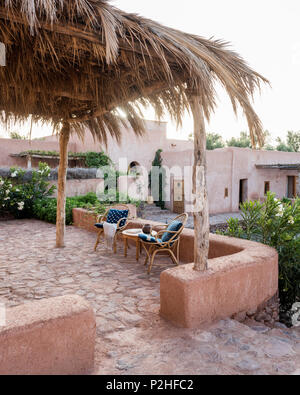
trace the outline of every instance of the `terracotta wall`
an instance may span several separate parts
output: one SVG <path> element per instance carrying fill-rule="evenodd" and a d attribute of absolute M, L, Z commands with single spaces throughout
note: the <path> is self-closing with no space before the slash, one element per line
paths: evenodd
<path fill-rule="evenodd" d="M 90 232 L 97 233 L 98 229 L 94 226 L 98 219 L 98 216 L 87 210 L 79 208 L 74 208 L 73 211 L 73 225 L 82 229 L 86 230 Z M 137 209 L 135 205 L 129 204 L 130 213 L 130 217 L 132 218 L 136 218 L 137 216 Z M 135 221 L 130 221 L 130 223 L 135 223 L 140 220 L 133 220 Z"/>
<path fill-rule="evenodd" d="M 58 142 L 56 138 L 52 141 L 48 141 L 43 139 L 39 140 L 28 141 L 24 140 L 6 139 L 0 138 L 0 167 L 11 167 L 16 166 L 23 167 L 27 167 L 25 159 L 12 157 L 11 158 L 10 154 L 18 154 L 22 152 L 30 150 L 53 151 L 59 151 L 59 147 Z M 76 149 L 75 143 L 70 143 L 69 150 L 72 151 Z M 32 165 L 34 166 L 38 166 L 38 161 L 34 161 Z M 55 163 L 53 167 L 57 166 Z"/>
<path fill-rule="evenodd" d="M 241 179 L 248 179 L 248 199 L 262 199 L 264 195 L 264 181 L 270 182 L 271 191 L 275 192 L 278 198 L 286 197 L 288 176 L 298 176 L 298 171 L 262 170 L 256 168 L 255 164 L 287 164 L 300 163 L 300 153 L 291 153 L 268 151 L 257 151 L 232 147 L 207 152 L 208 171 L 207 177 L 210 213 L 213 214 L 239 211 L 239 188 Z M 105 150 L 122 173 L 127 171 L 131 162 L 136 162 L 143 166 L 149 171 L 157 149 L 162 149 L 163 164 L 170 169 L 170 183 L 167 187 L 167 198 L 166 207 L 172 210 L 173 202 L 173 184 L 175 179 L 185 179 L 185 211 L 192 212 L 190 207 L 192 187 L 193 141 L 167 140 L 167 124 L 147 120 L 146 124 L 147 134 L 141 138 L 135 136 L 132 130 L 123 128 L 121 146 L 108 136 L 107 148 L 94 141 L 92 135 L 87 132 L 83 143 L 77 135 L 72 136 L 69 145 L 69 150 L 75 152 L 98 151 Z M 25 141 L 0 139 L 0 166 L 25 166 L 25 159 L 11 158 L 8 154 L 21 152 L 29 149 L 52 150 L 58 150 L 57 136 L 51 136 L 41 140 L 35 140 L 30 143 Z M 124 180 L 120 180 L 120 184 L 122 191 L 124 188 Z"/>
<path fill-rule="evenodd" d="M 265 304 L 278 293 L 278 255 L 276 250 L 264 245 L 244 240 L 210 234 L 209 269 L 204 272 L 197 272 L 193 270 L 194 250 L 194 230 L 186 229 L 182 232 L 180 247 L 180 260 L 183 265 L 164 271 L 161 275 L 160 281 L 161 297 L 161 315 L 176 325 L 181 327 L 196 328 L 204 324 L 231 317 L 236 314 L 257 311 L 261 305 Z M 73 209 L 74 225 L 93 232 L 97 231 L 93 225 L 95 220 L 93 215 L 82 209 Z M 149 220 L 137 219 L 129 223 L 129 228 L 142 228 L 145 223 L 150 223 L 154 230 L 160 230 L 160 224 Z"/>
<path fill-rule="evenodd" d="M 126 173 L 131 162 L 136 162 L 150 170 L 153 159 L 157 150 L 161 149 L 166 152 L 176 152 L 192 148 L 193 142 L 189 141 L 170 139 L 167 138 L 167 122 L 146 121 L 145 125 L 147 132 L 144 136 L 138 138 L 130 128 L 121 127 L 121 131 L 122 139 L 119 145 L 112 137 L 108 136 L 107 146 L 96 141 L 88 130 L 83 141 L 76 135 L 71 136 L 69 144 L 69 151 L 76 152 L 96 151 L 95 152 L 105 151 L 116 165 L 119 169 L 119 160 L 123 158 L 123 166 L 120 170 Z M 25 159 L 12 158 L 8 155 L 28 150 L 59 151 L 58 139 L 57 136 L 49 136 L 39 140 L 34 140 L 30 142 L 22 140 L 0 139 L 0 166 L 6 167 L 15 166 L 26 167 Z M 39 161 L 33 160 L 33 166 L 37 165 Z M 51 167 L 56 167 L 58 163 L 54 161 Z"/>
<path fill-rule="evenodd" d="M 66 196 L 68 197 L 72 197 L 76 196 L 85 195 L 91 192 L 92 192 L 96 193 L 98 189 L 102 187 L 103 190 L 104 180 L 100 179 L 86 179 L 88 180 L 82 179 L 84 180 L 67 180 L 66 185 Z M 52 181 L 51 180 L 50 185 L 54 185 L 57 187 L 58 182 L 56 181 Z M 54 195 L 56 198 L 57 196 L 57 188 Z"/>
<path fill-rule="evenodd" d="M 72 375 L 90 373 L 94 366 L 94 356 L 96 329 L 96 325 L 94 313 L 88 302 L 78 296 L 68 295 L 29 303 L 8 309 L 6 313 L 6 324 L 0 328 L 0 375 Z"/>
<path fill-rule="evenodd" d="M 82 141 L 76 135 L 72 136 L 70 142 L 75 144 L 76 148 L 75 152 L 100 151 L 105 151 L 116 165 L 119 169 L 119 159 L 124 159 L 124 165 L 120 169 L 123 172 L 127 172 L 131 162 L 136 162 L 145 167 L 149 171 L 157 150 L 161 149 L 165 152 L 178 152 L 184 150 L 193 148 L 193 143 L 190 141 L 171 139 L 167 138 L 167 122 L 146 121 L 146 127 L 147 133 L 141 137 L 137 137 L 134 133 L 131 128 L 127 129 L 121 126 L 122 139 L 120 145 L 108 135 L 107 147 L 103 144 L 94 141 L 92 136 L 88 131 L 85 135 L 84 141 Z M 46 137 L 46 141 L 55 142 L 56 136 Z"/>
<path fill-rule="evenodd" d="M 258 243 L 215 235 L 210 235 L 210 249 L 216 252 L 216 257 L 209 259 L 209 270 L 202 272 L 195 272 L 193 263 L 166 270 L 161 274 L 160 287 L 161 315 L 177 326 L 189 328 L 198 328 L 205 324 L 234 316 L 238 314 L 245 314 L 257 311 L 261 305 L 265 304 L 277 294 L 278 288 L 278 255 L 276 250 Z"/>

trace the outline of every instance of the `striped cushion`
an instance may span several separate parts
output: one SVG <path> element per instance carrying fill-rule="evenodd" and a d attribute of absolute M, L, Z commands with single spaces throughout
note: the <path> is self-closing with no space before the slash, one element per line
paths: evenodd
<path fill-rule="evenodd" d="M 177 221 L 170 222 L 172 223 L 168 226 L 167 230 L 175 232 L 179 231 L 183 225 L 182 222 L 175 220 Z M 164 242 L 168 242 L 175 234 L 173 233 L 165 232 L 162 237 L 162 241 Z"/>

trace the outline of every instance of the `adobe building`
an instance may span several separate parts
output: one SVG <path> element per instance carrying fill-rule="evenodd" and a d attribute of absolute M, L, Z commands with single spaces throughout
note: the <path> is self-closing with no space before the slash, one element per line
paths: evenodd
<path fill-rule="evenodd" d="M 238 212 L 240 203 L 246 200 L 262 200 L 267 191 L 273 191 L 279 199 L 284 197 L 293 198 L 300 192 L 298 182 L 300 167 L 300 153 L 292 153 L 234 148 L 230 147 L 207 152 L 208 167 L 207 176 L 210 214 Z M 87 133 L 83 142 L 76 134 L 71 137 L 68 150 L 74 153 L 92 151 L 96 152 L 105 151 L 115 164 L 118 170 L 120 161 L 125 160 L 129 174 L 132 167 L 143 166 L 149 172 L 157 150 L 162 149 L 163 164 L 167 169 L 169 177 L 166 187 L 166 207 L 177 213 L 190 212 L 192 187 L 193 145 L 192 141 L 167 139 L 167 122 L 146 121 L 146 135 L 142 137 L 137 137 L 132 130 L 123 128 L 121 145 L 118 145 L 110 136 L 106 147 L 94 141 L 91 133 Z M 27 158 L 18 156 L 22 152 L 29 150 L 58 151 L 59 149 L 57 136 L 51 136 L 38 140 L 29 141 L 23 140 L 0 139 L 0 167 L 10 167 L 14 166 L 27 167 L 28 163 Z M 127 193 L 123 186 L 129 187 L 132 181 L 123 183 L 125 175 L 119 179 L 121 192 Z M 35 168 L 43 158 L 31 158 L 29 165 Z M 72 188 L 72 194 L 84 193 L 85 189 L 81 187 Z M 96 184 L 96 180 L 89 182 L 88 193 Z M 57 167 L 58 161 L 48 163 L 53 167 Z"/>
<path fill-rule="evenodd" d="M 207 178 L 210 214 L 227 213 L 237 212 L 241 203 L 248 200 L 262 200 L 268 191 L 274 192 L 280 199 L 284 197 L 292 199 L 299 194 L 299 189 L 300 153 L 292 153 L 272 151 L 266 151 L 229 147 L 207 152 Z M 190 212 L 189 207 L 191 203 L 192 181 L 192 173 L 182 171 L 183 177 L 171 174 L 170 181 L 170 202 L 165 205 L 174 212 Z M 165 151 L 162 155 L 164 164 L 172 168 L 180 167 L 190 169 L 193 164 L 193 149 L 175 153 Z"/>

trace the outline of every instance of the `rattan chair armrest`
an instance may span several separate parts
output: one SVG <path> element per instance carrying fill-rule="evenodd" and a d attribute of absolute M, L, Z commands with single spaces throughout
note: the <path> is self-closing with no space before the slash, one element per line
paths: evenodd
<path fill-rule="evenodd" d="M 126 218 L 122 218 L 118 221 L 117 226 L 117 230 L 126 230 L 124 229 L 128 226 L 128 222 L 129 218 L 127 216 Z M 120 223 L 123 221 L 125 221 L 125 225 L 121 227 L 120 228 Z"/>
<path fill-rule="evenodd" d="M 166 233 L 176 234 L 179 232 L 177 231 L 163 230 L 161 232 L 160 230 L 157 234 L 157 236 L 162 235 Z"/>
<path fill-rule="evenodd" d="M 98 216 L 97 219 L 98 222 L 105 222 L 105 221 L 107 218 L 108 212 L 109 214 L 110 209 L 107 209 L 104 214 Z"/>
<path fill-rule="evenodd" d="M 166 231 L 162 231 L 158 232 L 155 238 L 156 238 L 156 242 L 161 245 L 164 246 L 173 242 L 174 242 L 174 238 L 178 233 L 178 237 L 180 237 L 181 230 L 177 231 L 164 230 Z M 169 233 L 174 235 L 168 241 L 164 242 L 160 242 L 159 243 L 158 238 L 162 235 L 166 233 Z"/>
<path fill-rule="evenodd" d="M 100 223 L 104 222 L 104 219 L 105 215 L 98 215 L 97 218 L 97 222 Z"/>
<path fill-rule="evenodd" d="M 160 225 L 155 225 L 155 228 L 165 228 L 165 229 L 170 225 L 166 224 L 162 224 Z"/>

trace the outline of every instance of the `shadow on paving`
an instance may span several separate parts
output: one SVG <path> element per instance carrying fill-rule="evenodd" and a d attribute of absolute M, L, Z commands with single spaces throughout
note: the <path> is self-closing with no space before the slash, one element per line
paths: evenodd
<path fill-rule="evenodd" d="M 147 276 L 143 256 L 138 264 L 135 259 L 135 247 L 130 247 L 128 259 L 123 257 L 123 244 L 118 244 L 118 254 L 115 255 L 100 245 L 97 252 L 93 252 L 96 235 L 73 227 L 68 227 L 66 233 L 66 247 L 62 249 L 55 249 L 55 226 L 34 220 L 0 222 L 0 303 L 12 306 L 36 300 L 69 294 L 78 294 L 87 299 L 93 307 L 96 316 L 97 332 L 94 374 L 289 374 L 293 373 L 300 365 L 300 334 L 296 331 L 273 330 L 269 332 L 253 329 L 234 321 L 225 320 L 198 330 L 175 328 L 159 316 L 159 278 L 161 271 L 174 266 L 168 257 L 159 258 L 155 262 L 151 276 Z"/>

